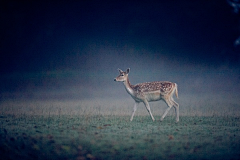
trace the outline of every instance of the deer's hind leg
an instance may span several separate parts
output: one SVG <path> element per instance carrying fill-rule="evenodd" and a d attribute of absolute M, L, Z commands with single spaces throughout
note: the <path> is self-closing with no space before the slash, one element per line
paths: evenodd
<path fill-rule="evenodd" d="M 179 104 L 172 99 L 174 98 L 171 98 L 171 100 L 175 109 L 176 117 L 176 123 L 179 122 Z"/>
<path fill-rule="evenodd" d="M 168 98 L 165 98 L 164 100 L 168 107 L 161 118 L 161 121 L 163 121 L 163 120 L 169 111 L 172 107 L 173 106 L 173 102 Z"/>

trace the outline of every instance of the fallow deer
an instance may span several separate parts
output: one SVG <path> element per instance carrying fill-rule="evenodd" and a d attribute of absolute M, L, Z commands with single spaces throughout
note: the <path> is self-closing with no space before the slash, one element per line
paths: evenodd
<path fill-rule="evenodd" d="M 175 102 L 173 98 L 173 96 L 174 92 L 176 96 L 178 99 L 178 95 L 177 84 L 172 82 L 164 81 L 149 82 L 141 83 L 134 85 L 131 84 L 129 80 L 128 75 L 130 71 L 130 68 L 125 71 L 125 72 L 118 68 L 120 75 L 114 79 L 114 81 L 123 82 L 123 83 L 128 94 L 132 95 L 131 96 L 135 101 L 135 103 L 130 121 L 132 121 L 138 105 L 141 102 L 143 102 L 153 121 L 155 120 L 151 112 L 150 107 L 148 102 L 155 101 L 163 100 L 168 106 L 167 110 L 165 112 L 161 118 L 161 122 L 162 121 L 172 107 L 173 106 L 174 106 L 176 114 L 176 122 L 180 121 L 179 120 L 179 104 Z"/>

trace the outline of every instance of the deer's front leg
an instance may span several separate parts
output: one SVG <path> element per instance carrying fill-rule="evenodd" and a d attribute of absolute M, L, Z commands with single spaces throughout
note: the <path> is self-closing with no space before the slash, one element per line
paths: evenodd
<path fill-rule="evenodd" d="M 130 121 L 132 121 L 135 113 L 137 109 L 139 102 L 135 102 L 132 114 Z"/>
<path fill-rule="evenodd" d="M 151 112 L 149 104 L 147 100 L 143 101 L 143 103 L 144 103 L 146 108 L 150 115 L 153 121 L 155 121 L 155 120 Z"/>

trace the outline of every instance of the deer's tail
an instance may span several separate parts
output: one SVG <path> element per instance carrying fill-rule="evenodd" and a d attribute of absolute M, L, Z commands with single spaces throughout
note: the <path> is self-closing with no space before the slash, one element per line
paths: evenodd
<path fill-rule="evenodd" d="M 175 94 L 178 99 L 179 97 L 178 96 L 178 92 L 177 85 L 175 82 Z"/>

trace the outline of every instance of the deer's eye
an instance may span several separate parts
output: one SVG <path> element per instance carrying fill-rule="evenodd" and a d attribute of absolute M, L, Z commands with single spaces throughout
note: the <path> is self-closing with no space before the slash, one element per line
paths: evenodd
<path fill-rule="evenodd" d="M 124 74 L 121 74 L 121 76 L 124 76 Z"/>

